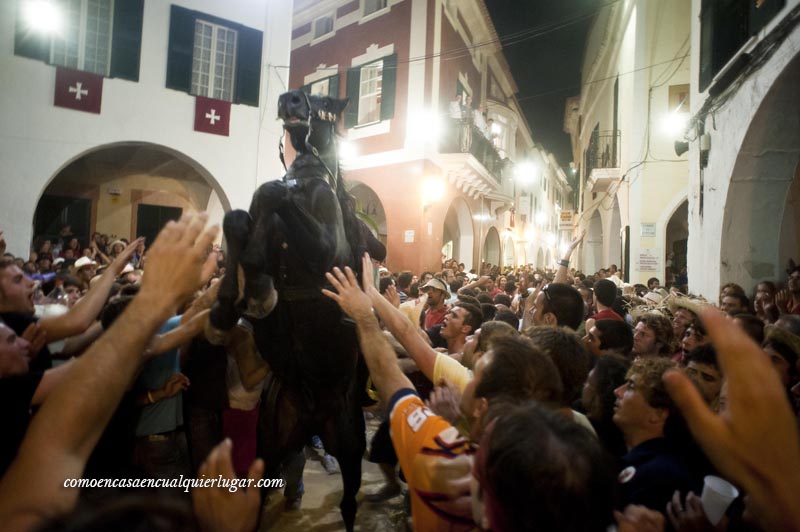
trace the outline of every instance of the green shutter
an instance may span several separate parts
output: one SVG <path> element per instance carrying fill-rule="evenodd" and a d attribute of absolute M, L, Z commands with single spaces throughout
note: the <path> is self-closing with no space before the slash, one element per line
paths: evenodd
<path fill-rule="evenodd" d="M 15 29 L 14 54 L 20 56 L 43 61 L 49 62 L 50 54 L 50 39 L 42 32 L 33 31 L 25 22 L 22 15 L 22 5 L 25 0 L 19 0 L 17 3 Z"/>
<path fill-rule="evenodd" d="M 258 106 L 259 101 L 262 48 L 262 32 L 254 29 L 238 26 L 237 28 L 238 33 L 237 48 L 235 89 L 234 102 L 254 106 Z"/>
<path fill-rule="evenodd" d="M 116 2 L 114 6 L 113 37 L 111 59 L 110 76 L 134 81 L 138 81 L 139 75 L 143 14 L 144 0 L 126 0 Z"/>
<path fill-rule="evenodd" d="M 166 87 L 187 92 L 191 92 L 192 68 L 192 61 L 194 41 L 195 12 L 173 5 L 171 7 L 169 41 L 167 57 L 167 64 Z"/>
<path fill-rule="evenodd" d="M 339 97 L 339 74 L 335 74 L 329 78 L 329 89 L 328 94 L 330 97 L 338 99 Z"/>
<path fill-rule="evenodd" d="M 358 124 L 358 109 L 360 85 L 360 80 L 361 68 L 359 67 L 348 69 L 346 84 L 346 96 L 351 99 L 345 113 L 344 122 L 345 128 L 351 128 Z"/>
<path fill-rule="evenodd" d="M 311 84 L 307 84 L 305 85 L 304 85 L 299 89 L 303 92 L 310 95 L 311 91 Z"/>
<path fill-rule="evenodd" d="M 383 59 L 383 64 L 380 118 L 383 120 L 391 119 L 394 115 L 396 85 L 397 63 L 397 54 L 393 54 Z"/>

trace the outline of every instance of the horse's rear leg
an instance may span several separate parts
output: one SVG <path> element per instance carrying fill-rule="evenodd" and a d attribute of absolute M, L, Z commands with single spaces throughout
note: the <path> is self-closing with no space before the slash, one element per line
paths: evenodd
<path fill-rule="evenodd" d="M 343 494 L 340 504 L 340 510 L 347 532 L 353 532 L 357 508 L 356 496 L 360 488 L 362 471 L 362 460 L 366 446 L 363 414 L 359 405 L 347 405 L 338 417 L 329 421 L 322 435 L 323 442 L 326 450 L 335 456 L 339 463 L 342 475 L 343 487 Z"/>
<path fill-rule="evenodd" d="M 239 316 L 235 306 L 239 293 L 238 271 L 242 253 L 250 235 L 251 221 L 249 214 L 243 210 L 232 210 L 225 215 L 223 223 L 223 231 L 227 244 L 226 274 L 221 282 L 217 301 L 212 308 L 206 328 L 206 336 L 211 344 L 220 345 L 227 343 L 228 331 L 237 323 Z"/>

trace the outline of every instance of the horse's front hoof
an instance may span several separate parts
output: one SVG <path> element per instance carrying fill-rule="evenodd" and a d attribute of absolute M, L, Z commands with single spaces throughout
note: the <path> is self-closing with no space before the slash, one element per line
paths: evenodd
<path fill-rule="evenodd" d="M 262 319 L 269 315 L 274 309 L 278 301 L 278 294 L 276 290 L 271 290 L 268 297 L 262 300 L 258 300 L 253 298 L 247 298 L 247 306 L 244 314 L 255 319 Z"/>
<path fill-rule="evenodd" d="M 209 343 L 216 346 L 225 346 L 229 344 L 231 335 L 229 331 L 224 331 L 213 326 L 210 320 L 206 324 L 204 330 L 205 336 Z"/>

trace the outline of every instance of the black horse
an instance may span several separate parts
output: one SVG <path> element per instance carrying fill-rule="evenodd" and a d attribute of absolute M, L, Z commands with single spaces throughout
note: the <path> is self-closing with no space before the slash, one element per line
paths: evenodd
<path fill-rule="evenodd" d="M 278 114 L 297 154 L 283 179 L 265 183 L 255 192 L 249 212 L 237 210 L 227 213 L 222 226 L 228 247 L 228 260 L 217 303 L 212 310 L 207 335 L 212 342 L 221 343 L 242 314 L 253 326 L 255 342 L 272 371 L 262 398 L 259 426 L 259 448 L 266 463 L 266 475 L 275 475 L 284 459 L 291 453 L 298 452 L 313 434 L 319 434 L 327 450 L 340 462 L 344 488 L 340 508 L 347 530 L 353 530 L 356 511 L 355 498 L 361 483 L 361 462 L 365 447 L 364 424 L 361 402 L 366 372 L 359 355 L 355 328 L 334 302 L 320 294 L 327 282 L 323 275 L 334 267 L 349 266 L 360 274 L 360 259 L 365 251 L 381 261 L 386 256 L 385 248 L 356 216 L 354 199 L 344 189 L 336 151 L 336 124 L 348 101 L 309 95 L 297 90 L 279 96 Z M 244 270 L 244 297 L 239 304 L 238 268 Z"/>

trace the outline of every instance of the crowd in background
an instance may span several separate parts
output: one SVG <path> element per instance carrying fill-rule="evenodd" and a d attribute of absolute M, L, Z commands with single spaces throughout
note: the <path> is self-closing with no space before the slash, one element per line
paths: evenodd
<path fill-rule="evenodd" d="M 631 286 L 615 265 L 587 275 L 570 267 L 570 257 L 580 238 L 553 268 L 481 266 L 471 273 L 455 260 L 445 260 L 440 271 L 394 272 L 365 258 L 360 281 L 350 270 L 333 269 L 323 290 L 354 320 L 380 408 L 370 410 L 384 421 L 372 440 L 368 459 L 379 464 L 386 481 L 378 491 L 363 494 L 368 505 L 401 495 L 409 499 L 411 525 L 418 530 L 606 530 L 611 524 L 622 530 L 784 530 L 800 528 L 794 495 L 800 486 L 800 441 L 797 434 L 800 388 L 800 269 L 792 264 L 785 279 L 763 280 L 749 294 L 739 285 L 726 282 L 713 302 L 687 293 L 685 271 L 662 287 L 658 278 Z M 64 228 L 58 239 L 35 239 L 29 257 L 8 255 L 0 232 L 0 395 L 4 404 L 0 445 L 0 519 L 11 529 L 62 529 L 106 519 L 106 528 L 142 526 L 146 529 L 254 530 L 262 501 L 258 490 L 194 489 L 192 514 L 183 490 L 159 489 L 157 502 L 127 503 L 127 490 L 65 490 L 64 478 L 186 478 L 207 474 L 255 478 L 264 475 L 256 444 L 258 409 L 268 371 L 245 324 L 236 328 L 227 346 L 212 346 L 202 335 L 223 271 L 222 251 L 210 244 L 217 233 L 201 230 L 206 218 L 189 216 L 169 225 L 150 248 L 141 238 L 131 242 L 94 235 L 86 245 Z M 722 477 L 738 488 L 734 502 L 720 511 L 699 498 L 709 476 Z M 301 509 L 303 460 L 284 464 L 286 510 Z M 76 518 L 75 505 L 88 513 Z"/>

